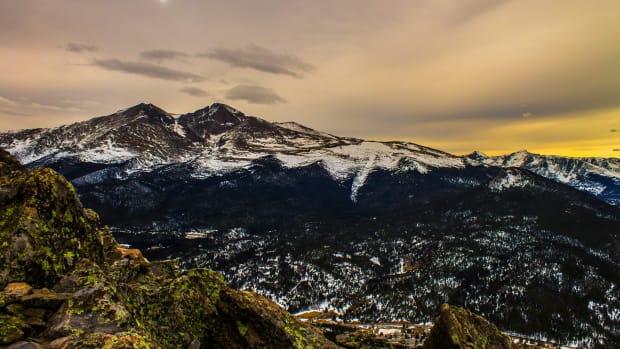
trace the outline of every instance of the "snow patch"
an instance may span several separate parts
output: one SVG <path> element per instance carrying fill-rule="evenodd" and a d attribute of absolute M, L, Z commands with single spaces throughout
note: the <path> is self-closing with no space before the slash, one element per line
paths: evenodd
<path fill-rule="evenodd" d="M 371 156 L 366 164 L 358 173 L 354 179 L 352 183 L 351 189 L 351 193 L 350 197 L 352 202 L 356 203 L 359 190 L 364 184 L 369 175 L 375 166 L 376 156 Z"/>
<path fill-rule="evenodd" d="M 507 170 L 502 174 L 498 175 L 498 177 L 494 178 L 489 184 L 489 188 L 494 191 L 501 191 L 509 188 L 524 187 L 531 182 L 521 174 L 515 170 Z"/>
<path fill-rule="evenodd" d="M 174 119 L 173 130 L 174 132 L 183 138 L 187 137 L 186 136 L 186 134 L 185 130 L 182 125 L 178 124 L 178 122 L 176 118 Z"/>

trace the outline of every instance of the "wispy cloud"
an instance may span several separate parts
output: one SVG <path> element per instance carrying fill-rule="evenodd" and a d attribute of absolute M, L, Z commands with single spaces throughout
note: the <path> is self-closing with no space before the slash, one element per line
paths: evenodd
<path fill-rule="evenodd" d="M 98 48 L 96 46 L 88 44 L 76 43 L 68 43 L 65 49 L 70 52 L 81 53 L 88 52 L 92 53 L 98 51 Z"/>
<path fill-rule="evenodd" d="M 244 100 L 249 103 L 258 104 L 271 104 L 286 103 L 286 100 L 278 95 L 271 89 L 256 85 L 238 85 L 228 90 L 225 97 L 229 99 L 236 100 Z"/>
<path fill-rule="evenodd" d="M 1 96 L 0 97 L 0 105 L 8 105 L 13 106 L 18 104 L 17 102 L 9 98 L 8 98 Z"/>
<path fill-rule="evenodd" d="M 144 51 L 140 53 L 140 57 L 145 60 L 159 63 L 170 60 L 179 60 L 187 63 L 186 59 L 190 56 L 187 53 L 178 51 L 170 50 L 163 50 L 157 49 L 153 50 Z"/>
<path fill-rule="evenodd" d="M 245 48 L 236 48 L 238 49 L 220 47 L 198 55 L 200 57 L 204 57 L 221 61 L 235 67 L 248 68 L 268 73 L 288 75 L 298 78 L 303 77 L 303 74 L 315 70 L 314 66 L 306 62 L 297 56 L 284 53 L 277 53 L 265 48 L 255 45 L 251 45 Z"/>
<path fill-rule="evenodd" d="M 189 95 L 196 97 L 204 97 L 209 95 L 206 91 L 198 87 L 186 86 L 179 90 L 182 92 Z"/>
<path fill-rule="evenodd" d="M 128 61 L 124 61 L 116 59 L 95 59 L 93 64 L 107 70 L 118 71 L 138 75 L 167 80 L 193 82 L 200 82 L 205 80 L 205 78 L 201 76 L 188 72 L 172 69 L 162 66 L 149 63 Z"/>
<path fill-rule="evenodd" d="M 67 111 L 76 112 L 82 111 L 82 109 L 76 106 L 72 105 L 59 105 L 37 101 L 35 101 L 25 98 L 9 98 L 4 96 L 0 96 L 0 105 L 4 111 L 10 111 L 15 114 L 16 112 L 22 114 L 26 113 L 30 110 L 61 112 Z"/>

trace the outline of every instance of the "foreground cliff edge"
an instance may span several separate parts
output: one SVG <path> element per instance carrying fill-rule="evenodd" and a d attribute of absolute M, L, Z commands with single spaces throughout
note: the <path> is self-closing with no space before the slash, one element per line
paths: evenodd
<path fill-rule="evenodd" d="M 122 248 L 106 228 L 100 228 L 98 214 L 82 207 L 72 186 L 60 175 L 49 169 L 27 170 L 9 154 L 0 149 L 0 290 L 0 348 L 22 349 L 117 348 L 338 348 L 317 329 L 301 322 L 272 302 L 256 293 L 234 290 L 226 286 L 221 275 L 206 269 L 180 270 L 173 261 L 147 262 L 139 250 Z M 485 320 L 464 310 L 444 305 L 424 348 L 463 348 L 467 347 L 500 348 L 514 347 L 510 339 Z M 360 342 L 353 334 L 340 343 L 350 348 L 390 348 L 394 346 L 365 338 Z"/>

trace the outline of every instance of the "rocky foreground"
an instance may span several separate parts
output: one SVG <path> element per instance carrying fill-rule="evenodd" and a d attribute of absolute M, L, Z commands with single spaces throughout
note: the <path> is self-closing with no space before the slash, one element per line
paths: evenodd
<path fill-rule="evenodd" d="M 122 248 L 106 228 L 101 227 L 96 213 L 82 207 L 72 186 L 60 175 L 49 169 L 27 170 L 9 154 L 0 149 L 0 290 L 0 348 L 20 349 L 125 348 L 336 348 L 340 345 L 349 348 L 392 348 L 392 344 L 376 340 L 363 334 L 347 333 L 336 336 L 337 344 L 327 339 L 319 329 L 300 321 L 266 298 L 252 292 L 233 290 L 224 283 L 222 275 L 207 269 L 180 270 L 173 261 L 148 262 L 138 250 Z M 510 339 L 485 320 L 464 310 L 445 305 L 424 345 L 425 348 L 511 348 L 516 346 Z"/>

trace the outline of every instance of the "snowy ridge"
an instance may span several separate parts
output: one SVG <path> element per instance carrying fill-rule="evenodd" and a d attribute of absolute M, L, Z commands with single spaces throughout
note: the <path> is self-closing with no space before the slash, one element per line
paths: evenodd
<path fill-rule="evenodd" d="M 601 197 L 611 203 L 620 203 L 620 159 L 570 158 L 536 155 L 523 150 L 506 156 L 489 157 L 479 152 L 460 157 L 411 143 L 401 142 L 378 142 L 337 136 L 314 130 L 294 122 L 272 123 L 243 113 L 227 105 L 216 103 L 191 113 L 181 115 L 171 114 L 151 104 L 142 103 L 102 117 L 49 129 L 34 129 L 0 134 L 0 145 L 25 164 L 48 165 L 67 159 L 76 159 L 80 162 L 109 165 L 122 165 L 122 169 L 116 172 L 119 179 L 140 171 L 149 172 L 168 164 L 187 164 L 192 170 L 191 177 L 203 178 L 248 168 L 253 162 L 266 157 L 276 158 L 284 168 L 295 168 L 317 164 L 325 169 L 337 181 L 351 181 L 351 200 L 355 201 L 369 174 L 377 170 L 404 171 L 427 173 L 437 168 L 462 168 L 469 166 L 519 167 Z"/>
<path fill-rule="evenodd" d="M 272 123 L 254 117 L 246 116 L 241 112 L 224 104 L 216 103 L 192 113 L 181 115 L 170 114 L 151 104 L 141 104 L 121 110 L 110 115 L 52 129 L 26 130 L 21 132 L 0 134 L 0 145 L 26 164 L 35 163 L 50 164 L 69 157 L 86 163 L 122 165 L 121 169 L 114 172 L 118 179 L 140 171 L 148 172 L 167 164 L 188 164 L 193 178 L 205 178 L 250 167 L 253 162 L 265 157 L 272 157 L 278 160 L 284 168 L 295 168 L 317 164 L 327 170 L 334 179 L 340 181 L 352 180 L 351 191 L 351 200 L 356 201 L 359 189 L 363 186 L 369 174 L 379 169 L 397 170 L 403 158 L 415 165 L 405 169 L 423 173 L 442 167 L 465 167 L 463 159 L 446 153 L 409 143 L 395 142 L 376 142 L 336 136 L 314 130 L 294 122 Z M 100 173 L 80 179 L 89 183 L 101 177 Z"/>
<path fill-rule="evenodd" d="M 620 158 L 576 158 L 542 155 L 530 153 L 524 149 L 508 155 L 489 157 L 480 152 L 475 152 L 465 157 L 466 163 L 476 166 L 478 165 L 495 166 L 507 168 L 512 167 L 522 168 L 557 182 L 571 186 L 579 190 L 587 192 L 603 199 L 608 202 L 616 205 L 620 204 Z"/>

